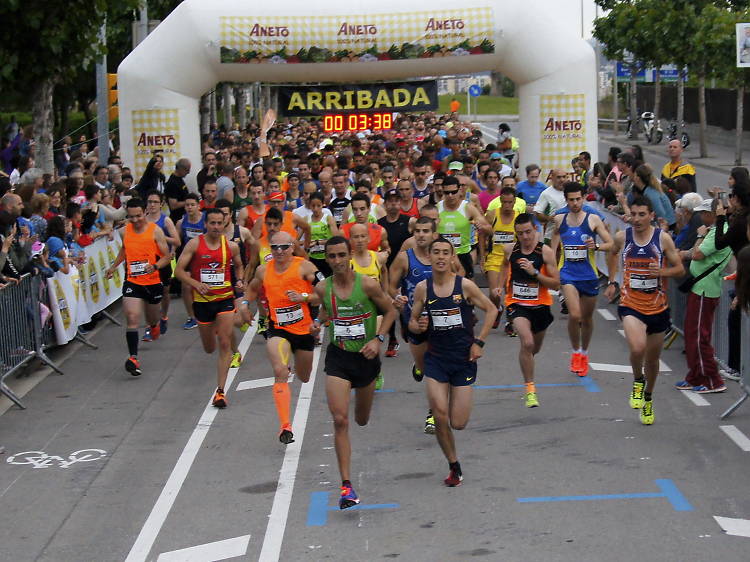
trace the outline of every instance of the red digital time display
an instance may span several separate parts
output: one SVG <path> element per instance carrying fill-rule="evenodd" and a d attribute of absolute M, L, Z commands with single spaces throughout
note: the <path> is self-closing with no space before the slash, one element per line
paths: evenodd
<path fill-rule="evenodd" d="M 323 117 L 323 128 L 324 132 L 329 133 L 347 131 L 357 132 L 367 130 L 380 130 L 392 128 L 392 122 L 393 118 L 392 113 L 355 113 L 351 114 L 328 114 Z"/>

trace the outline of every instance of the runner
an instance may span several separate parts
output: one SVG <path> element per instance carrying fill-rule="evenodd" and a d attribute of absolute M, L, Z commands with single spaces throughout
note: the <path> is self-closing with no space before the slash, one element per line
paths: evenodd
<path fill-rule="evenodd" d="M 250 187 L 251 204 L 246 206 L 240 210 L 237 216 L 237 223 L 246 227 L 244 228 L 252 229 L 255 223 L 264 216 L 268 208 L 265 202 L 265 193 L 263 184 L 255 184 Z"/>
<path fill-rule="evenodd" d="M 462 471 L 457 455 L 452 429 L 463 430 L 467 425 L 472 409 L 472 385 L 476 380 L 478 359 L 482 356 L 486 338 L 497 315 L 496 308 L 472 281 L 451 272 L 451 259 L 455 251 L 451 242 L 439 237 L 431 242 L 429 248 L 432 275 L 416 285 L 408 330 L 415 333 L 427 333 L 428 349 L 424 357 L 425 366 L 424 373 L 427 378 L 427 394 L 431 410 L 434 415 L 437 440 L 449 464 L 450 472 L 444 482 L 447 487 L 460 486 L 463 479 Z M 484 321 L 478 338 L 474 337 L 474 305 L 485 311 Z"/>
<path fill-rule="evenodd" d="M 525 384 L 525 405 L 530 408 L 539 406 L 534 379 L 534 357 L 541 349 L 546 331 L 553 319 L 550 309 L 552 301 L 548 290 L 559 288 L 559 274 L 554 255 L 550 247 L 539 242 L 532 215 L 528 213 L 522 213 L 516 217 L 514 226 L 516 240 L 514 244 L 506 244 L 504 248 L 504 260 L 501 278 L 507 280 L 505 284 L 505 300 L 507 315 L 511 320 L 520 341 L 519 362 Z"/>
<path fill-rule="evenodd" d="M 567 182 L 564 187 L 564 191 L 568 212 L 554 216 L 554 228 L 551 245 L 554 254 L 557 255 L 558 247 L 562 242 L 559 265 L 561 290 L 564 294 L 569 313 L 568 322 L 568 331 L 572 349 L 570 364 L 570 371 L 582 377 L 588 375 L 588 349 L 593 331 L 593 316 L 599 289 L 598 271 L 596 265 L 595 251 L 609 251 L 613 244 L 608 230 L 598 215 L 584 211 L 583 187 L 577 182 Z M 602 242 L 597 244 L 597 235 Z"/>
<path fill-rule="evenodd" d="M 267 351 L 275 376 L 273 391 L 274 400 L 280 423 L 279 440 L 286 445 L 294 441 L 290 417 L 291 394 L 288 383 L 290 372 L 290 354 L 294 355 L 296 376 L 303 382 L 308 382 L 311 373 L 314 345 L 314 339 L 310 332 L 312 321 L 309 305 L 321 304 L 317 295 L 310 295 L 318 271 L 312 263 L 303 258 L 293 255 L 294 241 L 287 232 L 278 232 L 272 235 L 270 247 L 274 259 L 258 267 L 245 293 L 246 300 L 252 302 L 259 296 L 260 290 L 264 290 L 270 315 L 270 320 L 266 331 Z"/>
<path fill-rule="evenodd" d="M 126 338 L 129 356 L 125 363 L 126 370 L 133 376 L 140 376 L 142 372 L 138 358 L 138 329 L 144 313 L 153 341 L 159 338 L 160 303 L 163 296 L 163 287 L 159 274 L 159 269 L 169 263 L 171 256 L 164 233 L 156 224 L 146 221 L 145 204 L 140 198 L 129 199 L 126 205 L 128 222 L 121 231 L 122 245 L 115 261 L 105 272 L 107 279 L 111 278 L 115 269 L 124 261 L 126 262 L 126 279 L 123 285 L 123 310 L 126 320 Z"/>
<path fill-rule="evenodd" d="M 338 226 L 341 226 L 345 209 L 349 206 L 351 197 L 349 189 L 349 181 L 348 174 L 342 171 L 338 171 L 333 177 L 333 185 L 334 191 L 328 206 L 334 217 Z"/>
<path fill-rule="evenodd" d="M 499 324 L 503 311 L 503 303 L 500 295 L 501 281 L 500 274 L 504 260 L 504 245 L 515 243 L 515 220 L 519 213 L 515 211 L 516 191 L 511 187 L 503 187 L 500 192 L 501 206 L 495 209 L 487 211 L 484 218 L 492 225 L 493 233 L 488 245 L 483 235 L 480 240 L 480 257 L 489 245 L 490 251 L 483 261 L 485 273 L 488 281 L 490 299 L 499 311 L 492 329 L 496 329 Z M 512 337 L 516 336 L 509 318 L 505 328 L 505 334 Z M 490 170 L 490 174 L 496 174 L 495 170 Z"/>
<path fill-rule="evenodd" d="M 408 217 L 417 218 L 419 217 L 419 198 L 415 197 L 414 192 L 414 188 L 411 180 L 407 179 L 400 179 L 397 184 L 397 190 L 400 196 L 400 212 Z"/>
<path fill-rule="evenodd" d="M 286 232 L 295 240 L 300 238 L 300 232 L 304 240 L 305 248 L 309 247 L 310 239 L 310 227 L 308 222 L 302 217 L 284 209 L 285 205 L 285 195 L 279 191 L 275 191 L 268 194 L 269 209 L 274 208 L 278 210 L 282 215 L 281 231 Z M 251 233 L 255 239 L 267 239 L 268 232 L 264 221 L 255 221 Z"/>
<path fill-rule="evenodd" d="M 172 275 L 172 266 L 171 259 L 175 256 L 175 251 L 180 245 L 180 238 L 174 224 L 167 214 L 161 211 L 164 205 L 164 194 L 153 190 L 147 193 L 146 219 L 156 224 L 163 232 L 167 241 L 170 254 L 170 261 L 159 270 L 160 278 L 163 285 L 163 297 L 160 304 L 161 311 L 160 322 L 160 335 L 164 335 L 168 327 L 168 313 L 171 300 L 170 293 L 170 282 Z M 142 341 L 147 342 L 153 341 L 150 328 L 146 328 Z"/>
<path fill-rule="evenodd" d="M 652 226 L 654 215 L 652 203 L 648 198 L 637 196 L 630 204 L 631 218 L 630 227 L 615 234 L 613 249 L 608 258 L 609 283 L 605 293 L 608 300 L 612 298 L 616 289 L 614 279 L 621 264 L 623 281 L 618 312 L 622 322 L 630 352 L 630 358 L 634 380 L 629 402 L 631 408 L 640 409 L 640 422 L 645 425 L 652 425 L 655 418 L 653 408 L 652 395 L 659 370 L 660 357 L 663 344 L 663 333 L 670 328 L 670 316 L 663 278 L 683 276 L 684 269 L 671 237 L 666 232 Z"/>
<path fill-rule="evenodd" d="M 309 250 L 309 258 L 318 269 L 326 278 L 333 274 L 325 258 L 325 242 L 333 236 L 338 236 L 339 232 L 335 220 L 330 212 L 323 207 L 324 198 L 322 193 L 317 192 L 310 194 L 308 204 L 311 213 L 306 218 L 310 225 L 311 235 L 312 240 Z M 304 188 L 307 189 L 308 185 L 307 183 Z"/>
<path fill-rule="evenodd" d="M 471 257 L 471 229 L 472 223 L 487 234 L 491 234 L 492 228 L 482 215 L 477 207 L 462 198 L 460 194 L 460 187 L 458 179 L 452 175 L 444 179 L 443 184 L 444 200 L 440 201 L 437 206 L 439 214 L 438 233 L 453 244 L 467 278 L 473 277 L 473 261 Z"/>
<path fill-rule="evenodd" d="M 425 333 L 415 333 L 409 330 L 408 324 L 414 299 L 414 289 L 419 282 L 432 276 L 429 248 L 430 243 L 437 237 L 435 220 L 422 216 L 418 219 L 414 228 L 415 247 L 399 253 L 389 269 L 389 293 L 393 297 L 395 306 L 400 312 L 402 332 L 403 338 L 409 345 L 414 362 L 412 369 L 412 376 L 418 382 L 422 382 L 424 370 L 424 355 L 427 349 L 427 339 Z M 435 434 L 435 419 L 430 409 L 425 420 L 424 433 Z"/>
<path fill-rule="evenodd" d="M 329 239 L 325 246 L 326 258 L 333 275 L 317 285 L 315 291 L 318 300 L 322 301 L 321 321 L 328 321 L 330 342 L 326 354 L 325 363 L 327 400 L 334 424 L 336 454 L 342 481 L 339 507 L 344 510 L 361 502 L 352 486 L 350 478 L 351 444 L 348 431 L 351 390 L 355 389 L 355 420 L 361 427 L 368 423 L 374 396 L 375 380 L 381 369 L 380 347 L 391 324 L 395 321 L 396 311 L 378 284 L 366 276 L 353 271 L 350 266 L 352 255 L 349 241 L 341 236 L 336 236 Z M 376 318 L 379 312 L 383 314 L 383 320 L 378 330 Z M 320 322 L 316 319 L 313 330 L 319 330 Z"/>
<path fill-rule="evenodd" d="M 203 213 L 200 209 L 198 194 L 190 193 L 185 196 L 185 214 L 177 223 L 176 228 L 180 236 L 182 249 L 192 239 L 205 232 L 205 219 Z M 182 297 L 188 316 L 186 321 L 183 326 L 183 329 L 188 330 L 198 327 L 198 324 L 194 317 L 192 293 L 192 289 L 184 284 L 182 286 Z"/>
<path fill-rule="evenodd" d="M 237 279 L 236 288 L 241 290 L 243 286 L 243 269 L 239 246 L 224 235 L 225 225 L 225 217 L 222 209 L 208 209 L 206 213 L 206 234 L 201 234 L 187 243 L 178 260 L 175 274 L 184 286 L 190 286 L 193 292 L 193 306 L 204 351 L 211 355 L 218 346 L 217 387 L 212 402 L 214 407 L 223 408 L 228 405 L 225 395 L 225 385 L 232 358 L 232 347 L 233 321 L 235 310 L 234 290 L 232 284 L 232 266 Z"/>
<path fill-rule="evenodd" d="M 352 212 L 355 222 L 346 222 L 341 225 L 341 232 L 345 237 L 350 238 L 350 234 L 352 227 L 356 224 L 365 225 L 369 235 L 368 250 L 388 252 L 389 248 L 387 232 L 384 228 L 375 222 L 369 222 L 368 220 L 371 204 L 368 196 L 361 193 L 356 193 L 352 196 L 351 203 Z"/>

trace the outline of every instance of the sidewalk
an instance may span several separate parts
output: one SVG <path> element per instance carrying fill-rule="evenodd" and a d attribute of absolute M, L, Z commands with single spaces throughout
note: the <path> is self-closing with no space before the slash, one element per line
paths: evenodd
<path fill-rule="evenodd" d="M 697 137 L 690 136 L 691 143 L 683 154 L 684 158 L 695 166 L 726 174 L 734 167 L 734 148 L 712 143 L 708 143 L 707 147 L 709 156 L 705 158 L 699 158 L 699 145 Z M 623 147 L 633 144 L 638 144 L 645 154 L 657 156 L 666 162 L 667 158 L 667 143 L 665 139 L 659 145 L 649 145 L 643 136 L 637 141 L 625 137 L 624 133 L 615 137 L 610 129 L 599 129 L 599 141 L 612 143 L 612 145 Z M 743 166 L 750 166 L 750 151 L 743 149 Z M 654 157 L 654 161 L 659 160 Z"/>

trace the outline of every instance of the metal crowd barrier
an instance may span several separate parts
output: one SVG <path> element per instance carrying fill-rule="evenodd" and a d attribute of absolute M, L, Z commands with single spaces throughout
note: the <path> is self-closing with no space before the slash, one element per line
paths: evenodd
<path fill-rule="evenodd" d="M 44 303 L 49 302 L 46 298 L 46 283 L 38 276 L 24 275 L 18 284 L 11 283 L 0 290 L 0 392 L 6 396 L 21 408 L 25 408 L 18 397 L 5 383 L 5 379 L 19 370 L 36 357 L 58 373 L 64 374 L 47 356 L 43 349 L 55 339 L 48 325 L 43 326 L 41 319 Z"/>
<path fill-rule="evenodd" d="M 741 364 L 740 373 L 741 377 L 739 383 L 744 395 L 740 398 L 721 415 L 722 420 L 736 411 L 750 396 L 750 352 L 744 352 L 741 356 Z M 750 315 L 743 313 L 742 317 L 741 332 L 741 341 L 744 342 L 750 338 Z M 745 350 L 749 350 L 748 346 L 744 346 Z"/>

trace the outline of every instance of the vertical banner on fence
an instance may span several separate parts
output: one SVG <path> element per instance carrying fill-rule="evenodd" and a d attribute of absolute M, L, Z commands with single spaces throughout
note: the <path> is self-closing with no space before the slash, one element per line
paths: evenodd
<path fill-rule="evenodd" d="M 542 176 L 545 181 L 549 180 L 549 175 L 552 169 L 564 169 L 572 174 L 571 159 L 586 149 L 585 94 L 562 94 L 558 95 L 540 95 L 541 160 Z"/>
<path fill-rule="evenodd" d="M 48 279 L 49 296 L 57 343 L 62 345 L 72 340 L 75 336 L 79 326 L 88 322 L 95 313 L 99 312 L 120 298 L 124 272 L 124 265 L 119 266 L 111 279 L 106 279 L 104 273 L 114 261 L 121 247 L 120 235 L 115 233 L 113 241 L 103 237 L 84 249 L 86 260 L 80 267 L 71 267 L 70 273 L 57 272 L 54 277 Z"/>

